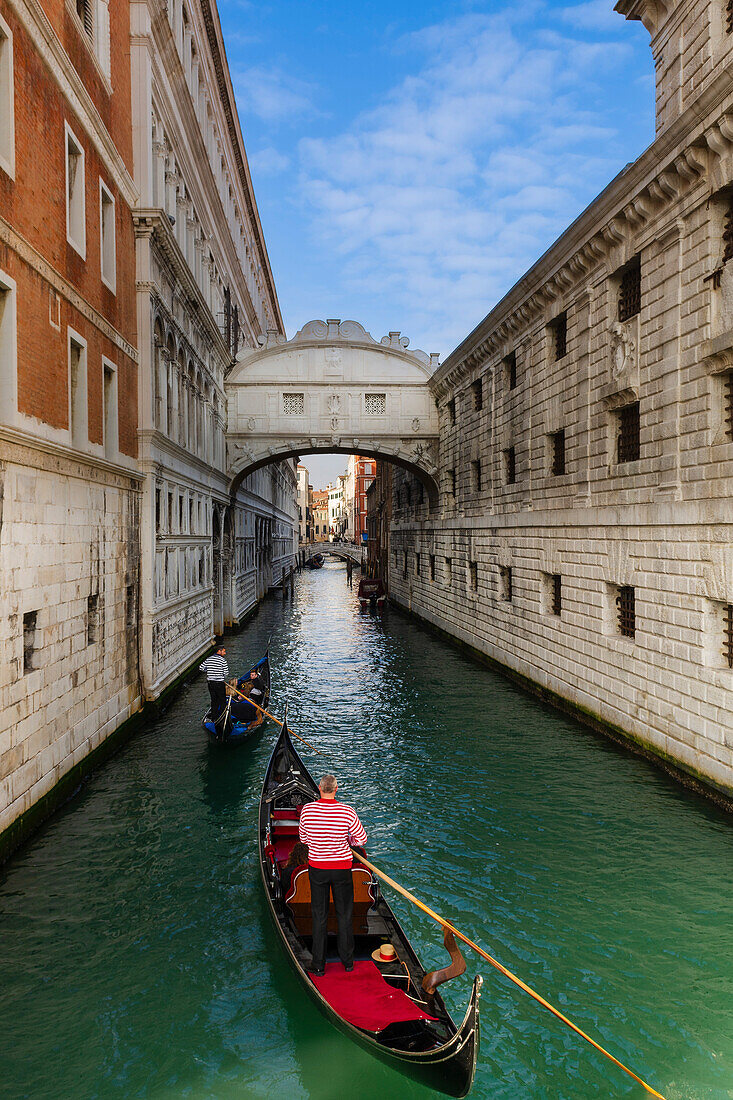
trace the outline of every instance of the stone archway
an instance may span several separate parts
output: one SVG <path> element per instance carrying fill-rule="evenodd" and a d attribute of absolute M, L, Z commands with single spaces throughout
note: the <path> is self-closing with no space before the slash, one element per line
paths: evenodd
<path fill-rule="evenodd" d="M 394 331 L 377 342 L 357 321 L 309 321 L 291 340 L 271 332 L 259 349 L 244 349 L 225 383 L 228 400 L 227 465 L 232 487 L 259 467 L 281 459 L 319 452 L 353 453 L 384 459 L 409 469 L 425 486 L 431 505 L 437 503 L 438 412 L 428 381 L 439 364 L 437 354 L 408 350 L 409 340 Z"/>

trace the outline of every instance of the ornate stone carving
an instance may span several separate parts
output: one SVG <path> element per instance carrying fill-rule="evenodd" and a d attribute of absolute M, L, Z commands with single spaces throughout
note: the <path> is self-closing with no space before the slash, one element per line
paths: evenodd
<path fill-rule="evenodd" d="M 628 376 L 636 367 L 636 343 L 628 326 L 618 321 L 614 321 L 612 328 L 611 344 L 612 350 L 612 361 L 611 370 L 613 379 L 617 381 Z"/>
<path fill-rule="evenodd" d="M 253 432 L 256 426 L 256 422 L 254 417 L 249 417 L 246 423 L 247 431 Z"/>
<path fill-rule="evenodd" d="M 333 414 L 338 414 L 340 407 L 340 398 L 338 394 L 334 393 L 328 397 L 327 402 L 328 411 Z"/>
<path fill-rule="evenodd" d="M 412 430 L 415 432 L 419 431 L 420 427 L 420 420 L 418 417 L 414 417 L 411 423 Z"/>

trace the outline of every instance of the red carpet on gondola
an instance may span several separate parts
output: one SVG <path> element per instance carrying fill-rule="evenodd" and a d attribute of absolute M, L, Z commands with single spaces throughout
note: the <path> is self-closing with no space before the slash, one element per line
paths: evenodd
<path fill-rule="evenodd" d="M 382 977 L 378 968 L 372 960 L 357 960 L 351 973 L 345 972 L 341 963 L 327 963 L 324 977 L 311 977 L 319 992 L 338 1015 L 352 1025 L 377 1033 L 392 1023 L 423 1019 L 432 1020 L 437 1019 L 426 1014 L 401 990 L 393 988 Z"/>

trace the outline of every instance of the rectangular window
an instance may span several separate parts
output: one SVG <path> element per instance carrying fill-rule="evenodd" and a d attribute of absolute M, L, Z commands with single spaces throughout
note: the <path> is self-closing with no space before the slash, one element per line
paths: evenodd
<path fill-rule="evenodd" d="M 26 612 L 23 616 L 23 674 L 33 671 L 37 667 L 35 663 L 36 634 L 38 610 Z"/>
<path fill-rule="evenodd" d="M 505 482 L 507 484 L 514 484 L 516 481 L 516 463 L 515 448 L 511 447 L 503 450 Z"/>
<path fill-rule="evenodd" d="M 78 449 L 85 449 L 88 443 L 87 371 L 87 353 L 86 344 L 79 335 L 68 329 L 68 351 L 69 373 L 68 377 L 69 397 L 69 423 L 72 446 Z"/>
<path fill-rule="evenodd" d="M 638 460 L 640 456 L 640 405 L 638 401 L 617 409 L 617 460 L 619 464 Z"/>
<path fill-rule="evenodd" d="M 436 558 L 434 554 L 429 555 L 430 575 L 430 579 L 433 583 L 436 578 Z"/>
<path fill-rule="evenodd" d="M 85 154 L 82 146 L 67 124 L 65 124 L 66 146 L 66 218 L 67 240 L 82 257 L 86 259 L 85 191 Z"/>
<path fill-rule="evenodd" d="M 733 604 L 728 604 L 724 605 L 723 612 L 723 646 L 722 651 L 723 657 L 728 668 L 733 669 Z"/>
<path fill-rule="evenodd" d="M 455 469 L 449 469 L 447 472 L 447 493 L 455 498 L 456 492 L 456 473 Z"/>
<path fill-rule="evenodd" d="M 365 393 L 365 411 L 367 415 L 377 415 L 382 416 L 386 415 L 386 393 Z"/>
<path fill-rule="evenodd" d="M 507 389 L 512 390 L 517 387 L 517 360 L 516 351 L 512 351 L 503 361 Z"/>
<path fill-rule="evenodd" d="M 631 586 L 622 586 L 618 588 L 616 597 L 617 619 L 618 632 L 624 637 L 635 638 L 635 589 Z"/>
<path fill-rule="evenodd" d="M 126 628 L 129 633 L 136 628 L 136 609 L 135 586 L 131 584 L 126 585 L 125 600 L 126 615 L 125 616 Z"/>
<path fill-rule="evenodd" d="M 105 455 L 109 460 L 117 456 L 119 447 L 118 430 L 118 393 L 117 372 L 113 364 L 103 359 L 103 392 L 104 414 L 104 445 Z"/>
<path fill-rule="evenodd" d="M 75 0 L 75 5 L 76 11 L 85 33 L 91 42 L 94 40 L 94 24 L 92 0 Z"/>
<path fill-rule="evenodd" d="M 733 0 L 727 0 L 726 9 L 726 31 L 729 35 L 733 33 Z"/>
<path fill-rule="evenodd" d="M 160 489 L 155 489 L 155 519 L 156 533 L 160 533 L 161 521 L 161 493 Z"/>
<path fill-rule="evenodd" d="M 447 403 L 447 408 L 449 423 L 452 426 L 456 424 L 456 401 L 454 397 Z"/>
<path fill-rule="evenodd" d="M 168 522 L 167 533 L 169 534 L 173 533 L 173 493 L 169 491 L 168 496 Z"/>
<path fill-rule="evenodd" d="M 728 441 L 733 442 L 733 371 L 728 371 L 723 378 L 723 414 L 725 429 L 725 436 Z"/>
<path fill-rule="evenodd" d="M 512 567 L 508 566 L 500 567 L 501 593 L 501 600 L 511 602 L 513 598 L 513 590 Z"/>
<path fill-rule="evenodd" d="M 565 454 L 565 433 L 563 429 L 550 434 L 551 450 L 551 472 L 553 476 L 557 476 L 564 475 L 566 471 Z"/>
<path fill-rule="evenodd" d="M 283 411 L 285 415 L 304 415 L 304 393 L 296 393 L 292 392 L 283 394 Z"/>
<path fill-rule="evenodd" d="M 481 492 L 482 488 L 482 476 L 480 460 L 473 460 L 471 463 L 472 472 L 473 488 L 475 492 Z"/>
<path fill-rule="evenodd" d="M 0 420 L 6 423 L 12 420 L 17 409 L 17 344 L 16 321 L 16 283 L 0 271 Z"/>
<path fill-rule="evenodd" d="M 184 497 L 179 493 L 178 500 L 178 533 L 184 533 Z"/>
<path fill-rule="evenodd" d="M 415 552 L 415 576 L 420 576 L 421 568 L 421 556 L 419 552 Z"/>
<path fill-rule="evenodd" d="M 479 378 L 472 383 L 472 390 L 474 398 L 474 406 L 476 411 L 480 411 L 483 407 L 483 381 Z"/>
<path fill-rule="evenodd" d="M 469 586 L 472 591 L 478 591 L 478 569 L 477 562 L 473 561 L 469 561 L 468 565 L 469 567 Z"/>
<path fill-rule="evenodd" d="M 100 248 L 101 274 L 102 280 L 112 292 L 116 292 L 116 237 L 115 214 L 115 201 L 113 195 L 100 179 Z"/>
<path fill-rule="evenodd" d="M 403 577 L 407 579 L 408 573 L 408 554 L 405 550 L 403 553 Z"/>
<path fill-rule="evenodd" d="M 553 615 L 560 616 L 562 608 L 562 579 L 560 574 L 552 574 L 550 578 L 551 584 L 551 593 L 550 610 Z"/>
<path fill-rule="evenodd" d="M 626 267 L 621 275 L 618 292 L 618 320 L 622 322 L 628 320 L 639 313 L 641 308 L 641 276 L 640 257 L 636 257 Z"/>
<path fill-rule="evenodd" d="M 549 327 L 551 331 L 553 342 L 554 358 L 556 362 L 561 359 L 567 354 L 567 313 L 563 312 L 551 322 Z"/>
<path fill-rule="evenodd" d="M 446 556 L 445 560 L 446 570 L 446 585 L 451 587 L 452 581 L 452 558 Z"/>
<path fill-rule="evenodd" d="M 89 594 L 87 602 L 87 645 L 92 645 L 97 642 L 98 630 L 98 611 L 99 599 L 98 594 Z"/>
<path fill-rule="evenodd" d="M 0 15 L 0 166 L 10 177 L 15 178 L 14 94 L 13 39 L 12 31 Z"/>

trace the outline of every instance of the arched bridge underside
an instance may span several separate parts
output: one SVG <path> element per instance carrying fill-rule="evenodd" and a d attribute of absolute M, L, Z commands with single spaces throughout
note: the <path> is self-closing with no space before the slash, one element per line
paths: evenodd
<path fill-rule="evenodd" d="M 286 458 L 321 452 L 354 453 L 388 460 L 408 469 L 424 484 L 431 503 L 437 502 L 438 411 L 427 381 L 438 366 L 438 356 L 408 350 L 409 341 L 395 331 L 378 342 L 357 321 L 310 321 L 290 340 L 272 333 L 261 348 L 243 350 L 226 382 L 229 414 L 227 436 L 228 469 L 233 492 L 241 480 L 260 466 Z"/>

